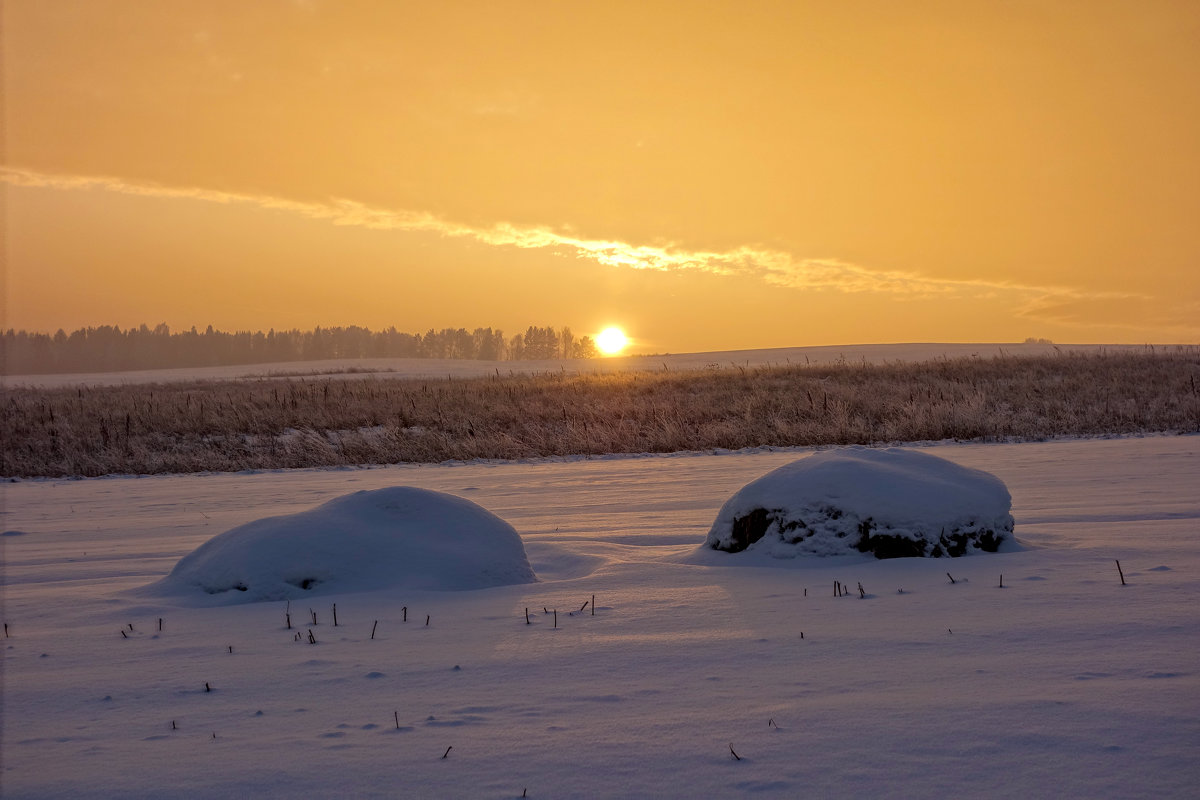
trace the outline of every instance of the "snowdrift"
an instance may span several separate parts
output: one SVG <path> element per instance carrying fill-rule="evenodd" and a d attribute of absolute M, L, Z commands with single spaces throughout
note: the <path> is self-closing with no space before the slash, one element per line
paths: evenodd
<path fill-rule="evenodd" d="M 474 503 L 451 495 L 412 487 L 393 487 L 344 495 L 303 513 L 260 519 L 219 534 L 180 560 L 168 576 L 144 589 L 147 594 L 191 596 L 201 602 L 218 604 L 290 599 L 313 593 L 368 591 L 393 587 L 442 590 L 465 590 L 537 582 L 519 536 L 511 525 Z"/>
<path fill-rule="evenodd" d="M 963 467 L 936 456 L 912 450 L 853 447 L 818 453 L 784 466 L 744 486 L 723 505 L 705 541 L 708 548 L 730 552 L 752 551 L 777 558 L 871 553 L 878 558 L 959 556 L 1015 548 L 1010 494 L 1001 479 L 982 471 Z"/>

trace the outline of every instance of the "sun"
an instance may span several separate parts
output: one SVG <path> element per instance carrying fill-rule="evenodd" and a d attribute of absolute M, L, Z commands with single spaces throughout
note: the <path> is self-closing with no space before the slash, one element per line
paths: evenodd
<path fill-rule="evenodd" d="M 616 327 L 608 327 L 597 335 L 595 342 L 597 347 L 603 355 L 615 355 L 619 353 L 628 345 L 629 341 L 623 331 Z"/>

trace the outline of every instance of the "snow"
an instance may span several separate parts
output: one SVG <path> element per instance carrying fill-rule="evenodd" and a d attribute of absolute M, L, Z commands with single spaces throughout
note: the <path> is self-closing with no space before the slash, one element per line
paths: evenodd
<path fill-rule="evenodd" d="M 0 381 L 7 387 L 63 388 L 79 386 L 115 386 L 137 384 L 275 378 L 309 379 L 332 376 L 340 379 L 399 378 L 473 378 L 512 374 L 571 373 L 597 373 L 642 370 L 728 369 L 738 367 L 797 364 L 922 362 L 937 359 L 1037 356 L 1064 352 L 1093 353 L 1146 350 L 1140 345 L 1001 343 L 911 343 L 819 346 L 673 354 L 638 355 L 572 360 L 490 361 L 458 359 L 392 358 L 334 359 L 209 367 L 192 367 L 100 373 L 47 374 L 0 376 Z M 1159 349 L 1172 347 L 1158 344 Z"/>
<path fill-rule="evenodd" d="M 3 530 L 4 587 L 2 787 L 4 798 L 331 797 L 548 798 L 693 797 L 1193 797 L 1200 780 L 1200 541 L 1200 436 L 933 446 L 921 450 L 995 475 L 1008 486 L 1022 550 L 964 559 L 796 558 L 734 568 L 737 557 L 710 550 L 714 563 L 692 561 L 723 501 L 753 479 L 808 454 L 808 450 L 599 460 L 34 481 L 3 484 Z M 402 485 L 450 493 L 481 505 L 519 530 L 539 582 L 464 591 L 436 591 L 405 586 L 325 594 L 302 602 L 320 616 L 313 626 L 293 600 L 293 630 L 286 629 L 284 601 L 201 607 L 188 597 L 137 594 L 214 535 L 264 517 L 295 514 L 352 492 Z M 864 587 L 866 596 L 833 597 L 833 582 Z"/>
<path fill-rule="evenodd" d="M 985 471 L 967 468 L 926 452 L 901 448 L 875 449 L 857 446 L 819 452 L 777 469 L 743 487 L 723 505 L 704 543 L 708 549 L 785 558 L 801 555 L 830 556 L 871 552 L 879 558 L 901 555 L 952 556 L 996 550 L 999 544 L 1012 541 L 1011 497 L 1003 482 Z"/>
<path fill-rule="evenodd" d="M 464 590 L 536 582 L 520 538 L 511 525 L 472 502 L 447 494 L 418 488 L 400 486 L 352 493 L 329 501 L 310 511 L 261 519 L 234 528 L 211 539 L 180 560 L 170 574 L 144 591 L 143 595 L 178 595 L 198 601 L 249 602 L 299 598 L 328 593 L 366 591 L 391 587 Z"/>

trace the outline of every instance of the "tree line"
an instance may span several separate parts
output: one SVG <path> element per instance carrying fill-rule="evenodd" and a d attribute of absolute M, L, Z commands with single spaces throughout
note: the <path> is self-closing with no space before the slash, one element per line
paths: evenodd
<path fill-rule="evenodd" d="M 385 358 L 419 358 L 505 360 L 593 358 L 598 352 L 591 336 L 576 337 L 569 327 L 560 328 L 531 326 L 507 339 L 502 331 L 491 328 L 430 330 L 424 334 L 401 333 L 394 326 L 377 332 L 363 327 L 317 327 L 311 330 L 221 331 L 211 327 L 174 332 L 164 323 L 151 328 L 144 324 L 123 330 L 118 326 L 86 327 L 68 333 L 61 329 L 53 334 L 11 330 L 4 331 L 0 361 L 0 375 L 138 370 L 181 367 L 217 366 L 330 359 Z"/>

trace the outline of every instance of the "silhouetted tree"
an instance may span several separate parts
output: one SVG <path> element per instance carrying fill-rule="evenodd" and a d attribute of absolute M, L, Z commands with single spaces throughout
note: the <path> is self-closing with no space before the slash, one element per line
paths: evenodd
<path fill-rule="evenodd" d="M 525 358 L 525 352 L 524 335 L 519 333 L 510 338 L 508 349 L 509 360 L 521 360 Z"/>
<path fill-rule="evenodd" d="M 598 356 L 598 351 L 594 340 L 589 335 L 583 335 L 575 346 L 575 358 L 594 358 Z"/>
<path fill-rule="evenodd" d="M 208 366 L 338 358 L 448 358 L 490 360 L 594 357 L 596 348 L 589 336 L 576 340 L 569 328 L 531 327 L 507 340 L 502 331 L 491 328 L 429 330 L 424 336 L 397 331 L 394 326 L 378 332 L 360 326 L 315 328 L 310 331 L 285 330 L 223 332 L 209 325 L 201 333 L 194 327 L 174 334 L 164 322 L 151 328 L 144 324 L 125 330 L 115 326 L 86 327 L 69 333 L 59 328 L 53 335 L 9 329 L 0 335 L 0 374 L 28 374 Z"/>

